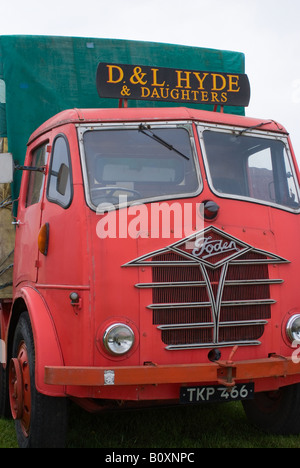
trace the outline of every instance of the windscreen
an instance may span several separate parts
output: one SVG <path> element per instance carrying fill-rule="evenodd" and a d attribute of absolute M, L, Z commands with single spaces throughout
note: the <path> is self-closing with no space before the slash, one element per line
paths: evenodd
<path fill-rule="evenodd" d="M 126 198 L 128 203 L 132 202 L 183 197 L 194 195 L 199 191 L 199 178 L 191 143 L 190 132 L 184 127 L 161 128 L 151 128 L 147 126 L 141 125 L 137 128 L 123 129 L 87 129 L 83 135 L 83 140 L 88 188 L 91 204 L 95 207 L 103 203 L 108 203 L 116 206 L 120 204 L 120 200 Z"/>
<path fill-rule="evenodd" d="M 209 172 L 210 183 L 214 191 L 223 196 L 231 196 L 237 198 L 250 198 L 271 205 L 277 205 L 292 210 L 299 210 L 299 189 L 287 151 L 286 146 L 282 140 L 270 138 L 206 130 L 203 133 L 204 148 Z"/>

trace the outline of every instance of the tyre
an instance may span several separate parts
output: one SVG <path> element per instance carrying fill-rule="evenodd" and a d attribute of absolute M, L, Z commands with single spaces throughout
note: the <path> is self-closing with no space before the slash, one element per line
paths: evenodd
<path fill-rule="evenodd" d="M 12 415 L 15 420 L 16 433 L 19 446 L 23 448 L 55 448 L 64 447 L 65 443 L 67 428 L 67 400 L 64 398 L 58 398 L 46 396 L 37 391 L 35 385 L 35 353 L 32 329 L 28 313 L 24 311 L 20 317 L 14 335 L 12 356 L 9 363 L 9 397 Z"/>
<path fill-rule="evenodd" d="M 243 405 L 247 418 L 251 423 L 265 431 L 273 434 L 282 435 L 300 434 L 300 384 L 296 384 L 291 386 L 283 387 L 276 391 L 259 393 L 255 394 L 255 398 L 252 400 L 247 400 L 243 401 Z"/>

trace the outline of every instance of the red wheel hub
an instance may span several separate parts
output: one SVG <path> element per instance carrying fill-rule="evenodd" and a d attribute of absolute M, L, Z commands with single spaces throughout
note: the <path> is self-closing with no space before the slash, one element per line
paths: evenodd
<path fill-rule="evenodd" d="M 9 366 L 9 391 L 11 411 L 13 418 L 21 421 L 22 429 L 25 435 L 28 435 L 30 426 L 31 401 L 30 373 L 27 349 L 24 341 L 20 345 L 17 358 L 11 358 Z"/>

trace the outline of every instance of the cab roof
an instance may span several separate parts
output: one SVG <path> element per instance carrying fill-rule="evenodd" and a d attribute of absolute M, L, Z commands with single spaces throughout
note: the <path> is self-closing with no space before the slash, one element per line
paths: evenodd
<path fill-rule="evenodd" d="M 160 108 L 124 108 L 80 109 L 71 109 L 60 112 L 42 124 L 30 137 L 28 143 L 29 144 L 45 133 L 55 128 L 68 124 L 75 124 L 133 122 L 139 122 L 176 121 L 185 120 L 207 123 L 234 126 L 245 128 L 258 128 L 263 131 L 276 132 L 288 134 L 285 128 L 280 124 L 273 120 L 265 120 L 217 112 L 206 111 L 182 107 L 176 108 Z"/>

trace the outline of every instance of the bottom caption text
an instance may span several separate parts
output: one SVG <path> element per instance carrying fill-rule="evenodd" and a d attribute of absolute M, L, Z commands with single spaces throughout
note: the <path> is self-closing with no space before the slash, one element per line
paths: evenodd
<path fill-rule="evenodd" d="M 108 452 L 103 454 L 103 461 L 108 464 L 126 463 L 130 465 L 135 466 L 145 463 L 149 464 L 162 463 L 189 464 L 197 462 L 196 452 L 190 451 L 156 451 L 144 449 L 139 450 L 125 451 L 116 451 Z"/>

